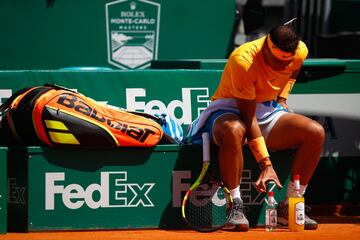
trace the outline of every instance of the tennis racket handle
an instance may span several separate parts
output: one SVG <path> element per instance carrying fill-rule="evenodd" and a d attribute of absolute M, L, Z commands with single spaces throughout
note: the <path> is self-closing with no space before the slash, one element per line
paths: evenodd
<path fill-rule="evenodd" d="M 274 192 L 277 190 L 277 186 L 275 182 L 276 181 L 270 180 L 266 182 L 266 191 L 267 193 L 271 191 Z"/>
<path fill-rule="evenodd" d="M 205 132 L 203 134 L 202 132 L 203 149 L 203 162 L 210 162 L 210 137 L 209 133 Z"/>

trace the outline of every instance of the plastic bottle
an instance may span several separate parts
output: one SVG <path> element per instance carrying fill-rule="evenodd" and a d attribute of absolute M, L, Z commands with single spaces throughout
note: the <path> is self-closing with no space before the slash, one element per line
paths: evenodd
<path fill-rule="evenodd" d="M 304 230 L 305 218 L 305 207 L 304 198 L 301 193 L 300 190 L 300 176 L 298 175 L 294 175 L 293 179 L 294 183 L 294 189 L 293 193 L 289 198 L 289 230 L 291 231 L 295 231 L 295 232 Z"/>
<path fill-rule="evenodd" d="M 268 200 L 265 212 L 265 227 L 266 231 L 275 231 L 277 226 L 277 215 L 276 202 L 274 198 L 274 192 L 270 191 L 268 193 Z"/>

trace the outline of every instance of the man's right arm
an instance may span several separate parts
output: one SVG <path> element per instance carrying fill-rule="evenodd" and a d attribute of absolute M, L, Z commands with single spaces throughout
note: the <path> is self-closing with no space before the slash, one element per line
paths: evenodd
<path fill-rule="evenodd" d="M 240 112 L 240 116 L 246 127 L 246 136 L 248 141 L 250 141 L 254 139 L 262 136 L 259 126 L 257 122 L 256 113 L 256 103 L 255 99 L 253 100 L 241 99 L 237 99 L 237 105 Z"/>
<path fill-rule="evenodd" d="M 265 157 L 258 157 L 263 155 L 262 154 L 258 154 L 256 149 L 255 152 L 250 145 L 252 141 L 256 141 L 256 139 L 262 139 L 260 142 L 263 141 L 262 135 L 260 128 L 257 121 L 256 114 L 256 100 L 237 99 L 237 105 L 240 112 L 240 116 L 246 127 L 246 134 L 247 140 L 252 151 L 256 159 L 259 163 L 264 162 L 270 163 L 270 164 L 261 169 L 262 171 L 256 183 L 256 186 L 259 191 L 264 192 L 266 191 L 266 183 L 270 180 L 274 180 L 278 187 L 282 187 L 277 175 L 270 162 L 269 154 L 263 156 Z M 264 142 L 264 148 L 267 153 L 265 143 Z"/>

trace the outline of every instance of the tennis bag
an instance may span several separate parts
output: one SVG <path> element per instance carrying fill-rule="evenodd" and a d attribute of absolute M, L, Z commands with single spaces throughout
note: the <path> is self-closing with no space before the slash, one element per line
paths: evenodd
<path fill-rule="evenodd" d="M 99 147 L 136 146 L 150 147 L 156 145 L 161 139 L 163 135 L 163 131 L 162 126 L 164 123 L 163 119 L 149 114 L 137 112 L 130 112 L 123 109 L 99 103 L 79 93 L 53 84 L 22 89 L 14 94 L 1 107 L 1 112 L 6 113 L 6 120 L 2 117 L 16 141 L 24 145 L 46 145 L 55 147 L 64 146 Z"/>

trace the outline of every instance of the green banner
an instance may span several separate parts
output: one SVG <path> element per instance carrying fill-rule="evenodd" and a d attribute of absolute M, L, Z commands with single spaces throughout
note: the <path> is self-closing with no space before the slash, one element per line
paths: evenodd
<path fill-rule="evenodd" d="M 47 1 L 15 1 L 5 0 L 1 2 L 0 15 L 0 22 L 4 23 L 2 27 L 3 36 L 0 40 L 0 55 L 5 57 L 0 58 L 0 69 L 4 70 L 33 69 L 59 69 L 69 67 L 89 66 L 94 67 L 106 67 L 114 69 L 136 69 L 148 67 L 151 60 L 162 59 L 211 58 L 226 58 L 234 45 L 232 35 L 235 22 L 235 2 L 231 0 L 170 0 L 116 0 L 94 1 L 83 0 L 71 1 L 54 1 L 52 6 L 47 7 Z"/>

